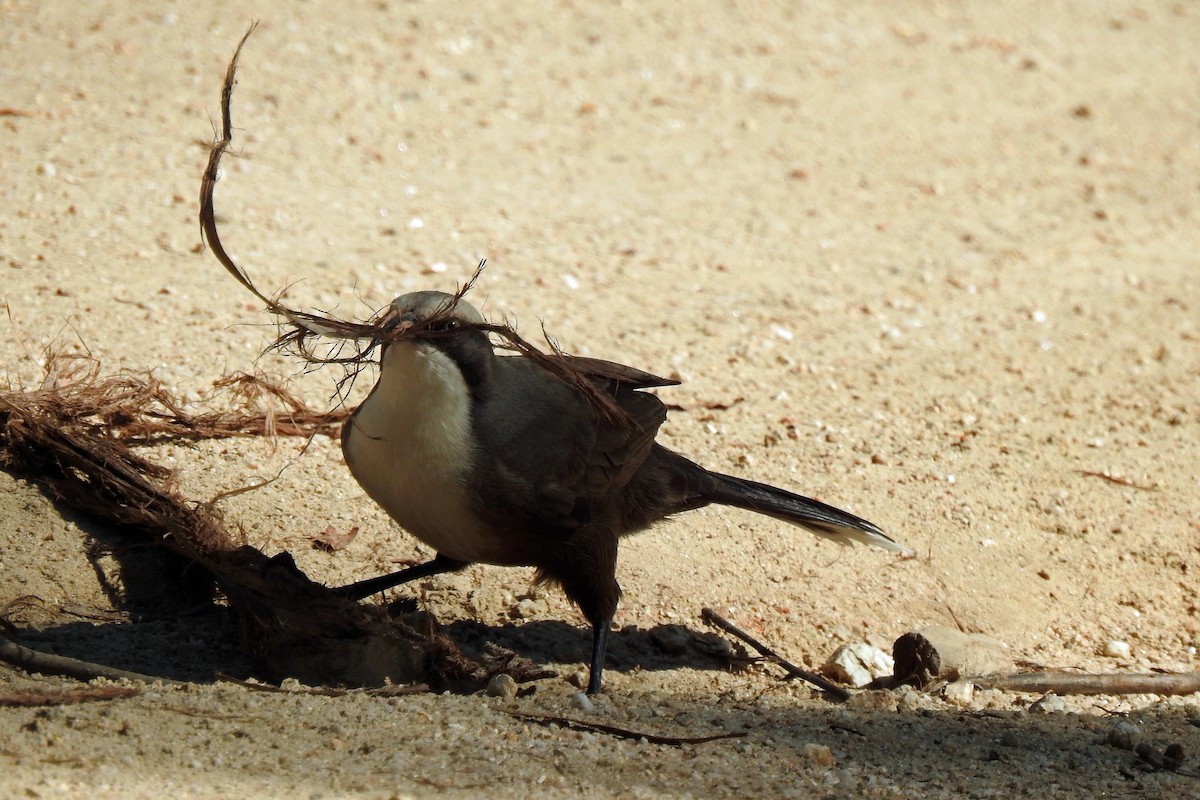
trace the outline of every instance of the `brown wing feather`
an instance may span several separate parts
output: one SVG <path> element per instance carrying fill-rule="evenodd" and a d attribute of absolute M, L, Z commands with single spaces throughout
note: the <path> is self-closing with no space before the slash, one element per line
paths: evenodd
<path fill-rule="evenodd" d="M 564 355 L 560 357 L 572 367 L 592 378 L 637 389 L 679 385 L 680 381 L 668 378 L 664 378 L 636 368 L 601 359 L 581 356 Z"/>
<path fill-rule="evenodd" d="M 509 530 L 534 529 L 569 537 L 573 531 L 593 520 L 608 498 L 629 483 L 652 449 L 658 429 L 666 419 L 666 407 L 656 396 L 636 390 L 644 385 L 670 385 L 665 379 L 598 359 L 584 359 L 572 365 L 584 372 L 626 412 L 633 424 L 618 424 L 596 414 L 583 397 L 523 358 L 501 358 L 492 382 L 494 394 L 480 404 L 476 432 L 489 456 L 478 465 L 485 506 L 478 511 Z"/>

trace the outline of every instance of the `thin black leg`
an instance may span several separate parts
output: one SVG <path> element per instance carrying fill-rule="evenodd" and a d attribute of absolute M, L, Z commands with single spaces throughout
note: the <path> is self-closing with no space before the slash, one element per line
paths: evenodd
<path fill-rule="evenodd" d="M 333 590 L 348 599 L 357 601 L 369 596 L 417 579 L 460 570 L 466 567 L 467 563 L 448 558 L 439 553 L 434 559 L 396 572 L 350 584 Z"/>
<path fill-rule="evenodd" d="M 590 669 L 590 673 L 587 694 L 592 695 L 600 693 L 602 682 L 602 676 L 606 658 L 607 643 L 612 619 L 608 617 L 593 623 L 593 648 Z"/>

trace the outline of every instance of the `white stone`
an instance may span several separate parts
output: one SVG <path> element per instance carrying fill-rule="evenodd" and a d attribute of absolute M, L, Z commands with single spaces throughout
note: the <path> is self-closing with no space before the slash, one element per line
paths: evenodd
<path fill-rule="evenodd" d="M 514 698 L 517 692 L 517 686 L 515 680 L 509 675 L 505 673 L 494 675 L 487 684 L 486 691 L 488 696 L 510 699 Z"/>
<path fill-rule="evenodd" d="M 838 648 L 830 659 L 822 668 L 823 673 L 835 679 L 857 687 L 865 686 L 877 678 L 893 675 L 894 671 L 894 660 L 887 652 L 863 642 L 855 642 Z"/>
<path fill-rule="evenodd" d="M 1041 697 L 1030 706 L 1029 711 L 1031 713 L 1049 714 L 1054 713 L 1061 713 L 1066 711 L 1066 703 L 1064 699 L 1053 692 L 1049 692 Z"/>
<path fill-rule="evenodd" d="M 1126 660 L 1131 658 L 1131 647 L 1127 642 L 1120 640 L 1110 640 L 1105 643 L 1102 649 L 1102 653 L 1105 657 Z"/>
<path fill-rule="evenodd" d="M 955 705 L 962 707 L 970 706 L 973 700 L 975 691 L 975 687 L 970 681 L 962 680 L 949 683 L 943 688 L 941 694 L 945 700 Z"/>

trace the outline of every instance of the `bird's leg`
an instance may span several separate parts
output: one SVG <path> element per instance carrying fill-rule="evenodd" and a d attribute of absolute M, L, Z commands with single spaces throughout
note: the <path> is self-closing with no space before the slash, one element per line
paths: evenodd
<path fill-rule="evenodd" d="M 593 645 L 587 694 L 592 695 L 600 693 L 602 684 L 602 675 L 605 663 L 608 638 L 612 621 L 611 616 L 593 622 Z"/>
<path fill-rule="evenodd" d="M 611 624 L 617 609 L 621 591 L 615 577 L 618 539 L 610 525 L 602 522 L 581 527 L 568 541 L 546 548 L 546 561 L 539 566 L 539 580 L 556 582 L 571 601 L 575 603 L 592 626 L 593 645 L 587 694 L 597 694 L 601 691 L 602 679 Z"/>
<path fill-rule="evenodd" d="M 333 591 L 348 599 L 357 601 L 369 596 L 417 579 L 460 570 L 468 566 L 467 562 L 458 561 L 439 554 L 434 559 L 390 574 L 364 580 L 334 589 Z"/>

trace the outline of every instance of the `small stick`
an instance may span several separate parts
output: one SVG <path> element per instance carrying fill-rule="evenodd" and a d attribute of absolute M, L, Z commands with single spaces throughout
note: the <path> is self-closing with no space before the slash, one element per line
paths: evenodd
<path fill-rule="evenodd" d="M 1079 470 L 1080 474 L 1089 477 L 1094 477 L 1099 478 L 1114 484 L 1144 491 L 1156 491 L 1158 487 L 1139 484 L 1125 478 L 1111 475 L 1107 473 L 1087 470 Z"/>
<path fill-rule="evenodd" d="M 972 683 L 981 688 L 1034 693 L 1053 692 L 1057 694 L 1096 695 L 1151 694 L 1166 695 L 1184 695 L 1200 692 L 1200 673 L 1160 674 L 1083 674 L 1048 671 L 968 678 Z"/>
<path fill-rule="evenodd" d="M 17 644 L 0 635 L 0 660 L 18 667 L 26 671 L 50 675 L 60 675 L 85 680 L 100 678 L 112 680 L 128 680 L 148 683 L 161 682 L 167 685 L 183 685 L 179 682 L 158 676 L 146 675 L 67 657 L 40 652 Z"/>
<path fill-rule="evenodd" d="M 644 740 L 650 743 L 677 747 L 687 744 L 700 744 L 724 739 L 744 737 L 745 733 L 741 732 L 727 733 L 701 737 L 678 737 L 664 736 L 640 732 L 600 723 L 590 722 L 559 716 L 510 711 L 503 712 L 514 718 L 543 725 L 558 725 L 564 727 L 602 733 L 633 740 Z"/>
<path fill-rule="evenodd" d="M 705 622 L 726 632 L 746 643 L 767 659 L 779 665 L 789 673 L 789 677 L 801 679 L 817 687 L 840 701 L 848 700 L 851 695 L 847 690 L 814 673 L 805 670 L 790 663 L 773 650 L 750 635 L 723 618 L 710 608 L 703 608 L 700 616 Z"/>
<path fill-rule="evenodd" d="M 69 705 L 97 701 L 117 699 L 139 695 L 141 690 L 133 687 L 103 686 L 62 691 L 44 692 L 27 691 L 17 692 L 0 696 L 0 707 L 39 707 Z"/>

